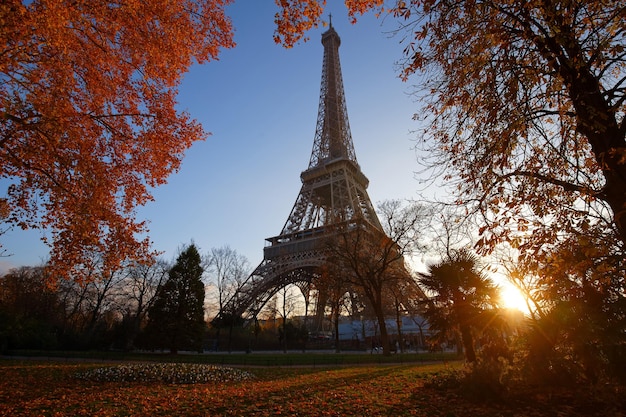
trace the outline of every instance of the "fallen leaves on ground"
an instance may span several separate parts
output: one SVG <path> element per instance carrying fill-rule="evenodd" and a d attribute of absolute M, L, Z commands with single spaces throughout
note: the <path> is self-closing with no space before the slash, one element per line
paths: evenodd
<path fill-rule="evenodd" d="M 570 398 L 548 398 L 528 397 L 527 401 L 516 400 L 508 403 L 476 402 L 452 390 L 438 390 L 424 387 L 425 376 L 451 366 L 446 364 L 428 365 L 375 366 L 346 368 L 256 368 L 247 372 L 254 375 L 253 379 L 221 381 L 213 380 L 190 384 L 134 380 L 102 382 L 87 378 L 80 379 L 75 376 L 101 372 L 106 367 L 101 364 L 60 363 L 3 361 L 0 365 L 0 416 L 238 416 L 264 416 L 268 415 L 313 416 L 525 416 L 584 415 L 577 408 Z M 616 416 L 619 409 L 604 407 Z"/>

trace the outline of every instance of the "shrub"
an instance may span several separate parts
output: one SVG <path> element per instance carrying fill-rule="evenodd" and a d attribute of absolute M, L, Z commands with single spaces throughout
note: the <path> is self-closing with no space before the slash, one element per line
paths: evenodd
<path fill-rule="evenodd" d="M 424 385 L 427 388 L 431 388 L 439 390 L 444 390 L 457 389 L 460 387 L 465 374 L 463 371 L 449 369 L 439 372 L 437 372 L 427 375 Z"/>
<path fill-rule="evenodd" d="M 498 359 L 493 359 L 481 360 L 469 365 L 461 381 L 460 387 L 464 394 L 471 398 L 482 400 L 492 400 L 501 399 L 508 391 L 510 376 L 509 372 L 511 368 L 508 360 L 500 356 Z"/>
<path fill-rule="evenodd" d="M 460 393 L 468 398 L 481 401 L 488 400 L 500 400 L 508 391 L 510 365 L 508 360 L 500 357 L 498 360 L 480 360 L 474 363 L 467 365 L 463 370 L 448 370 L 429 375 L 424 385 L 427 388 L 431 388 L 439 390 L 458 390 Z"/>

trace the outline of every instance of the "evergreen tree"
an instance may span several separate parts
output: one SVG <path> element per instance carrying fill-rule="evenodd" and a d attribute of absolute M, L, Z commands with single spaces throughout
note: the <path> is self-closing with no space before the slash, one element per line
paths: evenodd
<path fill-rule="evenodd" d="M 200 255 L 195 245 L 191 244 L 179 255 L 174 266 L 170 269 L 168 279 L 163 286 L 159 288 L 154 302 L 148 312 L 149 320 L 146 332 L 154 347 L 168 347 L 173 355 L 180 349 L 201 349 L 205 326 L 203 305 L 205 294 L 204 285 L 201 279 L 203 272 Z"/>

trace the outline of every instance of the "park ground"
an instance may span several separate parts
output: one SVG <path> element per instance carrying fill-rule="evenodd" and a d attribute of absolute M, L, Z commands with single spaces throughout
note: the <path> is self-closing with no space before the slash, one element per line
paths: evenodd
<path fill-rule="evenodd" d="M 432 386 L 428 381 L 464 366 L 459 362 L 392 364 L 364 364 L 357 366 L 283 366 L 235 368 L 250 375 L 252 379 L 223 382 L 214 381 L 191 384 L 179 384 L 160 382 L 104 382 L 76 377 L 99 368 L 117 366 L 119 362 L 24 359 L 0 359 L 0 416 L 263 416 L 274 415 L 297 416 L 587 416 L 626 416 L 624 386 L 601 386 L 583 390 L 531 389 L 508 393 L 503 399 L 481 399 L 457 389 L 444 389 Z"/>

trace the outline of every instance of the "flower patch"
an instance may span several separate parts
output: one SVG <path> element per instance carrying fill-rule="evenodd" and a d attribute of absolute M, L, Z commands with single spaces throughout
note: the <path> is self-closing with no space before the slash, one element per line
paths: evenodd
<path fill-rule="evenodd" d="M 249 380 L 255 378 L 251 373 L 237 369 L 212 365 L 200 364 L 172 363 L 144 363 L 140 364 L 128 364 L 98 368 L 76 374 L 77 379 L 101 382 L 157 382 L 177 384 L 220 383 Z"/>

